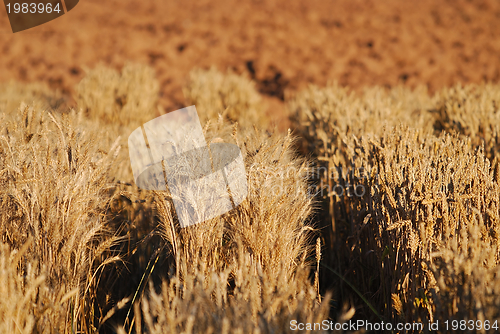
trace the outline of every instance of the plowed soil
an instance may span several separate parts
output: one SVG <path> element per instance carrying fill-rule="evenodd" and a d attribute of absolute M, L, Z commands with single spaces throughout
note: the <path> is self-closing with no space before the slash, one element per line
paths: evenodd
<path fill-rule="evenodd" d="M 14 34 L 10 30 L 5 10 L 0 7 L 0 82 L 13 79 L 24 82 L 42 81 L 69 94 L 84 74 L 84 67 L 92 67 L 100 62 L 118 68 L 128 61 L 147 63 L 155 68 L 161 85 L 161 104 L 168 111 L 185 105 L 181 88 L 191 68 L 215 66 L 221 70 L 230 68 L 239 73 L 245 73 L 256 80 L 259 89 L 271 103 L 270 112 L 280 113 L 284 92 L 297 90 L 310 83 L 321 85 L 333 80 L 356 89 L 369 85 L 391 86 L 401 83 L 411 86 L 427 84 L 431 91 L 460 82 L 500 81 L 500 1 L 428 0 L 412 1 L 390 0 L 299 0 L 199 0 L 195 1 L 165 0 L 81 0 L 77 7 L 67 14 L 47 24 Z"/>

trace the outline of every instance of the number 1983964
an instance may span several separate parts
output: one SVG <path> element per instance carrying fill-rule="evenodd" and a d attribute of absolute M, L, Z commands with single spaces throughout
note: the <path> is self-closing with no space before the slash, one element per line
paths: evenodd
<path fill-rule="evenodd" d="M 45 3 L 15 3 L 11 5 L 9 2 L 6 6 L 8 14 L 13 13 L 35 14 L 36 13 L 50 13 L 54 12 L 59 13 L 62 11 L 58 2 L 54 7 L 51 3 L 43 4 Z"/>

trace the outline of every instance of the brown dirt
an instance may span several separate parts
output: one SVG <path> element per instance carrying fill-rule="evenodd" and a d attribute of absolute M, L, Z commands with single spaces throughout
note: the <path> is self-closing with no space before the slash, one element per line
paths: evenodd
<path fill-rule="evenodd" d="M 83 76 L 85 67 L 92 67 L 99 62 L 120 68 L 127 61 L 147 63 L 155 67 L 161 86 L 161 102 L 166 111 L 185 105 L 181 89 L 191 68 L 215 66 L 222 70 L 230 68 L 239 73 L 246 73 L 257 81 L 259 90 L 267 96 L 272 110 L 284 110 L 282 101 L 285 90 L 295 91 L 310 83 L 325 85 L 330 79 L 357 89 L 367 85 L 426 84 L 432 90 L 459 82 L 500 81 L 500 2 L 496 0 L 484 1 L 404 1 L 302 0 L 298 1 L 276 0 L 200 0 L 194 1 L 82 0 L 76 8 L 59 19 L 23 32 L 11 34 L 5 10 L 0 9 L 0 80 L 43 81 L 68 93 Z"/>

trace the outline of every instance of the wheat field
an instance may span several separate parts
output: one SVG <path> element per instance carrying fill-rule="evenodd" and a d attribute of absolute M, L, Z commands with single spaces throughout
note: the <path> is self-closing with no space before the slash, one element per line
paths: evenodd
<path fill-rule="evenodd" d="M 129 160 L 127 138 L 133 130 L 164 112 L 158 105 L 159 85 L 151 68 L 138 64 L 128 64 L 120 71 L 100 66 L 88 70 L 71 98 L 40 84 L 5 83 L 0 86 L 0 275 L 2 279 L 0 307 L 0 333 L 291 333 L 290 323 L 348 322 L 357 320 L 429 323 L 438 319 L 495 320 L 500 319 L 500 176 L 499 155 L 500 85 L 457 85 L 430 95 L 423 86 L 416 89 L 373 87 L 357 93 L 332 82 L 326 87 L 313 86 L 285 98 L 292 127 L 287 133 L 279 132 L 266 114 L 264 103 L 252 80 L 227 71 L 193 69 L 184 88 L 186 105 L 197 105 L 207 143 L 222 141 L 238 145 L 245 162 L 248 196 L 238 207 L 217 218 L 181 229 L 168 192 L 141 190 L 135 185 Z"/>

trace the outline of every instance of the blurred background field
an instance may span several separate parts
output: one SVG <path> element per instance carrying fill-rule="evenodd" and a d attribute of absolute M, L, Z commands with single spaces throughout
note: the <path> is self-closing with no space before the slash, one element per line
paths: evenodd
<path fill-rule="evenodd" d="M 166 2 L 110 1 L 105 4 L 87 0 L 66 16 L 43 26 L 16 34 L 1 31 L 0 100 L 0 273 L 4 298 L 0 301 L 0 333 L 289 333 L 291 320 L 307 322 L 363 320 L 396 324 L 447 320 L 500 320 L 500 206 L 499 123 L 500 107 L 499 64 L 500 38 L 495 33 L 500 17 L 500 6 L 494 1 L 421 2 L 417 3 L 356 1 L 324 2 Z M 250 195 L 237 209 L 199 225 L 180 229 L 168 193 L 138 190 L 134 182 L 128 156 L 127 136 L 140 125 L 164 113 L 192 104 L 196 105 L 208 143 L 222 141 L 240 146 L 245 163 Z M 462 332 L 489 332 L 483 328 Z"/>
<path fill-rule="evenodd" d="M 258 90 L 268 102 L 267 112 L 280 118 L 285 111 L 283 100 L 285 91 L 303 89 L 310 83 L 322 86 L 333 80 L 356 89 L 371 85 L 393 86 L 400 83 L 413 87 L 424 83 L 432 91 L 461 82 L 499 81 L 500 75 L 498 56 L 500 52 L 500 4 L 496 0 L 458 1 L 376 1 L 372 0 L 308 1 L 237 1 L 233 0 L 165 1 L 109 0 L 105 3 L 95 0 L 82 0 L 75 11 L 40 27 L 15 34 L 10 33 L 5 11 L 0 10 L 0 34 L 1 46 L 0 81 L 16 80 L 24 82 L 42 81 L 68 94 L 85 75 L 85 68 L 93 68 L 99 63 L 118 70 L 129 61 L 150 65 L 155 69 L 160 87 L 160 104 L 167 111 L 183 107 L 185 102 L 182 90 L 190 71 L 196 67 L 207 68 L 214 66 L 224 72 L 229 69 L 254 79 Z"/>

